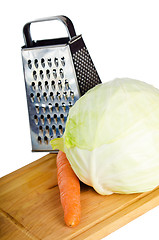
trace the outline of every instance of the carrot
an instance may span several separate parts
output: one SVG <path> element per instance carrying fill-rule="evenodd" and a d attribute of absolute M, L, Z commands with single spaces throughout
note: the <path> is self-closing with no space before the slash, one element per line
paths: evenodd
<path fill-rule="evenodd" d="M 74 227 L 78 225 L 80 220 L 81 211 L 80 198 L 80 184 L 79 180 L 72 169 L 70 164 L 65 154 L 61 151 L 59 151 L 57 157 L 57 174 L 58 184 L 60 192 L 60 198 L 61 202 L 64 212 L 64 218 L 66 225 L 70 227 Z"/>

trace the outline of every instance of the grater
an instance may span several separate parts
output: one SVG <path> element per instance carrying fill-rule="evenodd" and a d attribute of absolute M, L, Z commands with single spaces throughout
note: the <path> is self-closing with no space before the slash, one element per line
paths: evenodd
<path fill-rule="evenodd" d="M 101 81 L 87 49 L 81 35 L 76 35 L 74 27 L 70 19 L 65 16 L 56 16 L 54 17 L 46 18 L 33 21 L 26 23 L 23 28 L 23 33 L 25 45 L 21 49 L 27 100 L 32 147 L 32 151 L 47 151 L 54 152 L 49 142 L 54 138 L 61 137 L 65 130 L 65 126 L 69 110 L 79 98 L 91 88 L 100 83 Z M 30 26 L 33 23 L 47 21 L 51 21 L 54 20 L 59 20 L 66 26 L 68 37 L 42 40 L 35 41 L 31 39 Z"/>

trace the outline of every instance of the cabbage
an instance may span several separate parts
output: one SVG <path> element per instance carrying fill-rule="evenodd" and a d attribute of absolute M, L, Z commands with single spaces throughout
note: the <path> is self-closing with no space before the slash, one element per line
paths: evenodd
<path fill-rule="evenodd" d="M 150 191 L 159 185 L 159 90 L 150 85 L 143 82 L 131 79 L 115 79 L 115 80 L 102 84 L 96 86 L 79 99 L 71 109 L 67 120 L 66 127 L 63 137 L 52 140 L 51 143 L 53 149 L 59 149 L 65 152 L 68 159 L 74 171 L 81 181 L 88 185 L 92 186 L 99 194 L 106 195 L 114 193 L 129 194 Z"/>

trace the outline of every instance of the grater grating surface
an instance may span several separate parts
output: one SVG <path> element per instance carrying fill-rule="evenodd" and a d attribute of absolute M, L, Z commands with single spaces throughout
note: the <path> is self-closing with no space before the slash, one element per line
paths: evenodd
<path fill-rule="evenodd" d="M 73 59 L 76 71 L 81 94 L 82 95 L 86 92 L 86 88 L 88 90 L 94 87 L 96 84 L 99 77 L 95 67 L 92 61 L 89 53 L 86 47 L 84 45 L 84 47 L 80 49 L 76 52 L 73 55 Z"/>
<path fill-rule="evenodd" d="M 67 45 L 63 46 L 59 46 L 53 47 L 48 47 L 28 49 L 23 51 L 22 55 L 24 67 L 24 71 L 26 82 L 26 88 L 30 123 L 31 131 L 32 146 L 33 150 L 52 150 L 51 145 L 50 147 L 49 142 L 52 138 L 61 137 L 63 134 L 65 129 L 65 125 L 68 114 L 70 108 L 77 100 L 80 96 L 80 93 L 72 60 L 70 56 L 70 51 Z"/>

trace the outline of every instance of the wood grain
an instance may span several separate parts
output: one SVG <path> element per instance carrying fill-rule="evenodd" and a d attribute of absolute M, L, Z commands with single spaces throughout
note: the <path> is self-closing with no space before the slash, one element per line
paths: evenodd
<path fill-rule="evenodd" d="M 10 239 L 15 240 L 22 239 L 26 240 L 30 239 L 34 240 L 41 239 L 45 240 L 60 239 L 68 240 L 73 239 L 79 240 L 84 239 L 101 239 L 149 210 L 158 205 L 159 201 L 159 188 L 155 189 L 151 192 L 136 194 L 125 195 L 115 194 L 108 196 L 102 196 L 98 194 L 91 188 L 82 183 L 81 184 L 81 197 L 82 215 L 80 224 L 74 228 L 69 228 L 64 224 L 63 213 L 59 197 L 59 190 L 57 185 L 56 168 L 56 154 L 49 154 L 44 157 L 8 175 L 0 179 L 0 240 Z"/>

